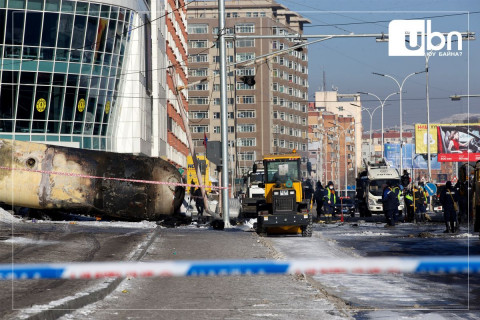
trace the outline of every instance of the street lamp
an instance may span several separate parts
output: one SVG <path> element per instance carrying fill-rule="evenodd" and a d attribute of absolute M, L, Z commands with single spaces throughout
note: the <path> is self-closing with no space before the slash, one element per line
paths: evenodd
<path fill-rule="evenodd" d="M 366 111 L 367 111 L 370 117 L 370 131 L 369 129 L 370 134 L 369 141 L 370 139 L 369 148 L 370 160 L 372 160 L 372 122 L 374 112 L 382 106 L 378 106 L 371 111 L 370 109 L 351 103 L 351 105 L 358 106 L 356 107 L 361 107 L 361 111 L 365 110 Z"/>
<path fill-rule="evenodd" d="M 406 76 L 403 80 L 401 84 L 392 76 L 387 74 L 384 74 L 373 72 L 374 75 L 377 75 L 389 78 L 395 81 L 399 89 L 400 95 L 399 99 L 400 119 L 400 169 L 400 173 L 404 172 L 403 171 L 403 129 L 402 124 L 403 126 L 403 121 L 402 116 L 403 118 L 402 109 L 402 100 L 403 86 L 406 80 L 410 77 L 417 74 L 423 73 L 426 71 L 424 70 L 425 71 L 415 72 L 410 74 Z"/>
<path fill-rule="evenodd" d="M 394 95 L 399 94 L 399 92 L 394 92 L 388 95 L 383 101 L 376 95 L 372 93 L 366 92 L 357 92 L 360 94 L 365 94 L 373 96 L 377 98 L 381 104 L 382 115 L 381 118 L 381 153 L 383 158 L 384 156 L 384 123 L 383 118 L 384 120 L 383 113 L 384 105 L 388 98 Z"/>
<path fill-rule="evenodd" d="M 467 97 L 467 98 L 474 97 L 480 97 L 480 94 L 473 94 L 471 95 L 454 95 L 450 96 L 450 99 L 453 101 L 458 101 L 462 99 L 460 98 Z"/>

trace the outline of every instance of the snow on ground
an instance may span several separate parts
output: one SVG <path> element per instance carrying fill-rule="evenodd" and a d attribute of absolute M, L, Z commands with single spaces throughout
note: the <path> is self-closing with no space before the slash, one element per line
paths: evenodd
<path fill-rule="evenodd" d="M 13 215 L 8 211 L 7 211 L 2 208 L 0 208 L 0 222 L 11 223 L 18 223 L 23 221 L 22 219 L 17 217 Z"/>
<path fill-rule="evenodd" d="M 431 291 L 425 288 L 425 280 L 406 274 L 378 275 L 349 275 L 338 274 L 334 275 L 317 275 L 312 278 L 319 283 L 331 294 L 349 302 L 352 307 L 371 308 L 378 309 L 362 315 L 366 318 L 381 319 L 405 318 L 414 319 L 426 319 L 427 314 L 416 314 L 415 311 L 441 309 L 459 309 L 464 307 L 446 294 L 455 283 L 435 283 L 435 288 Z M 347 258 L 365 259 L 358 251 L 338 245 L 337 240 L 348 238 L 376 237 L 380 238 L 394 235 L 389 232 L 380 231 L 378 226 L 372 224 L 361 232 L 348 224 L 334 224 L 315 227 L 312 238 L 284 237 L 274 237 L 270 238 L 275 248 L 285 260 Z M 405 234 L 418 232 L 414 230 L 410 230 L 411 226 L 406 224 L 395 227 Z M 433 312 L 429 314 L 429 319 L 443 319 L 442 314 Z M 456 237 L 471 237 L 471 234 L 460 234 Z M 412 309 L 414 313 L 407 312 Z"/>

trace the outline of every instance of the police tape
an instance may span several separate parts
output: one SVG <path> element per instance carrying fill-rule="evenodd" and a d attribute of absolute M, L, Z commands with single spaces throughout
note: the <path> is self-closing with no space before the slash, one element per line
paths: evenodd
<path fill-rule="evenodd" d="M 436 274 L 480 273 L 480 257 L 458 256 L 448 257 L 394 258 L 332 259 L 287 261 L 251 260 L 197 261 L 130 262 L 102 262 L 35 264 L 0 264 L 0 280 L 47 279 L 92 279 L 126 277 L 136 277 L 140 278 L 155 277 L 213 276 L 260 275 L 299 274 L 315 275 L 336 274 L 375 274 L 429 273 Z"/>
<path fill-rule="evenodd" d="M 111 180 L 127 182 L 142 183 L 164 185 L 168 185 L 188 187 L 195 187 L 217 189 L 230 189 L 230 187 L 211 186 L 205 185 L 199 185 L 183 183 L 165 182 L 159 181 L 145 180 L 122 178 L 108 177 L 104 177 L 73 173 L 54 171 L 41 170 L 22 168 L 14 168 L 10 167 L 0 166 L 0 169 L 4 170 L 15 171 L 21 171 L 38 173 L 45 174 L 59 175 L 73 177 L 85 178 L 90 179 L 94 179 Z"/>

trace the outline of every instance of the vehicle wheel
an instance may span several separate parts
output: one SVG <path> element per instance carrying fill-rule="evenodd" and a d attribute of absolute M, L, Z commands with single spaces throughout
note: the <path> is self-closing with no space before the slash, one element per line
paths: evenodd
<path fill-rule="evenodd" d="M 259 236 L 265 236 L 267 235 L 266 230 L 263 226 L 263 221 L 258 218 L 257 217 L 256 231 Z"/>
<path fill-rule="evenodd" d="M 313 232 L 313 227 L 312 216 L 310 213 L 309 217 L 309 221 L 308 225 L 304 226 L 302 226 L 302 237 L 311 237 Z"/>

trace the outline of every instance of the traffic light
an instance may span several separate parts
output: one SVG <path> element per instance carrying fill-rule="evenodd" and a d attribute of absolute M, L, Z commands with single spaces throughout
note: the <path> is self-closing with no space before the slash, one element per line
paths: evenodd
<path fill-rule="evenodd" d="M 312 164 L 309 160 L 307 163 L 307 170 L 309 174 L 312 172 Z"/>
<path fill-rule="evenodd" d="M 254 76 L 244 76 L 239 79 L 243 82 L 243 83 L 248 85 L 250 86 L 254 86 L 256 82 L 255 83 L 255 79 Z"/>

